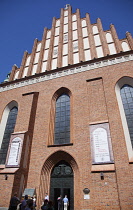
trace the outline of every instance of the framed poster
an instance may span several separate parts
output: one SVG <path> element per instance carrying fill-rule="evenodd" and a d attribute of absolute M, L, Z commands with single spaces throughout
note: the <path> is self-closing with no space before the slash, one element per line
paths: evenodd
<path fill-rule="evenodd" d="M 93 164 L 97 164 L 112 163 L 114 162 L 112 149 L 110 133 L 109 128 L 109 123 L 102 123 L 98 124 L 90 125 L 90 136 L 91 144 L 92 162 Z"/>
<path fill-rule="evenodd" d="M 20 161 L 21 157 L 22 149 L 24 138 L 24 133 L 19 133 L 17 134 L 13 134 L 11 135 L 9 147 L 6 161 L 6 167 L 19 167 L 20 165 Z"/>

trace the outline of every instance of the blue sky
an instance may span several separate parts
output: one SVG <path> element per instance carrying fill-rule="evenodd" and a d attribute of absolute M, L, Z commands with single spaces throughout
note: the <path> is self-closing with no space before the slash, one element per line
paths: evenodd
<path fill-rule="evenodd" d="M 66 4 L 71 4 L 73 13 L 79 8 L 81 13 L 81 17 L 85 17 L 85 13 L 89 12 L 91 19 L 91 23 L 95 23 L 97 18 L 101 18 L 104 30 L 108 30 L 111 23 L 114 24 L 118 34 L 119 39 L 125 38 L 126 31 L 128 31 L 133 35 L 133 11 L 132 13 L 133 5 L 133 0 L 56 0 L 58 1 L 52 0 L 0 0 L 0 63 L 0 84 L 5 79 L 7 74 L 11 71 L 13 65 L 16 64 L 19 68 L 20 66 L 24 51 L 26 50 L 31 54 L 33 43 L 35 38 L 42 39 L 44 27 L 51 28 L 52 20 L 53 17 L 60 18 L 60 9 L 65 7 Z"/>

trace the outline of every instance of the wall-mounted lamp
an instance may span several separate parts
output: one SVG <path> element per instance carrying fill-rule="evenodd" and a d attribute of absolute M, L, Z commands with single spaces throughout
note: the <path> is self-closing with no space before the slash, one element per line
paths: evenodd
<path fill-rule="evenodd" d="M 90 199 L 90 195 L 89 192 L 90 194 L 90 189 L 86 188 L 83 189 L 84 197 L 85 200 L 88 199 L 86 200 Z"/>
<path fill-rule="evenodd" d="M 90 192 L 91 191 L 87 188 L 84 188 L 83 190 L 84 194 L 89 194 Z"/>
<path fill-rule="evenodd" d="M 101 180 L 104 180 L 104 173 L 102 171 L 100 174 Z"/>
<path fill-rule="evenodd" d="M 5 180 L 9 179 L 8 178 L 8 175 L 7 174 L 3 175 L 5 176 Z"/>

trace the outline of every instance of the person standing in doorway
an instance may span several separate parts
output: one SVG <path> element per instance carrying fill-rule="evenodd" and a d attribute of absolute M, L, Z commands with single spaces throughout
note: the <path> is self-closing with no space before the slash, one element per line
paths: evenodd
<path fill-rule="evenodd" d="M 65 197 L 63 199 L 64 206 L 64 210 L 67 210 L 69 203 L 67 196 L 66 194 Z"/>
<path fill-rule="evenodd" d="M 63 200 L 61 194 L 60 197 L 57 198 L 58 206 L 58 210 L 62 210 L 63 204 Z"/>

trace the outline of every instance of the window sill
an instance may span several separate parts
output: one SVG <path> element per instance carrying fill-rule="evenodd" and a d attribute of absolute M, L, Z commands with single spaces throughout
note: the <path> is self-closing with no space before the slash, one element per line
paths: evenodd
<path fill-rule="evenodd" d="M 4 168 L 4 169 L 0 171 L 0 174 L 8 174 L 6 173 L 10 174 L 13 174 L 20 168 Z"/>
<path fill-rule="evenodd" d="M 0 166 L 0 170 L 5 168 L 5 164 L 1 164 Z"/>
<path fill-rule="evenodd" d="M 129 164 L 133 164 L 133 158 L 132 156 L 129 160 Z"/>
<path fill-rule="evenodd" d="M 73 144 L 74 143 L 70 143 L 66 144 L 60 144 L 56 145 L 58 144 L 54 145 L 49 145 L 46 147 L 57 147 L 68 146 L 72 146 Z"/>
<path fill-rule="evenodd" d="M 112 171 L 110 172 L 115 171 L 115 167 L 114 164 L 105 164 L 103 165 L 92 165 L 91 170 L 91 172 L 99 172 L 110 171 Z"/>

